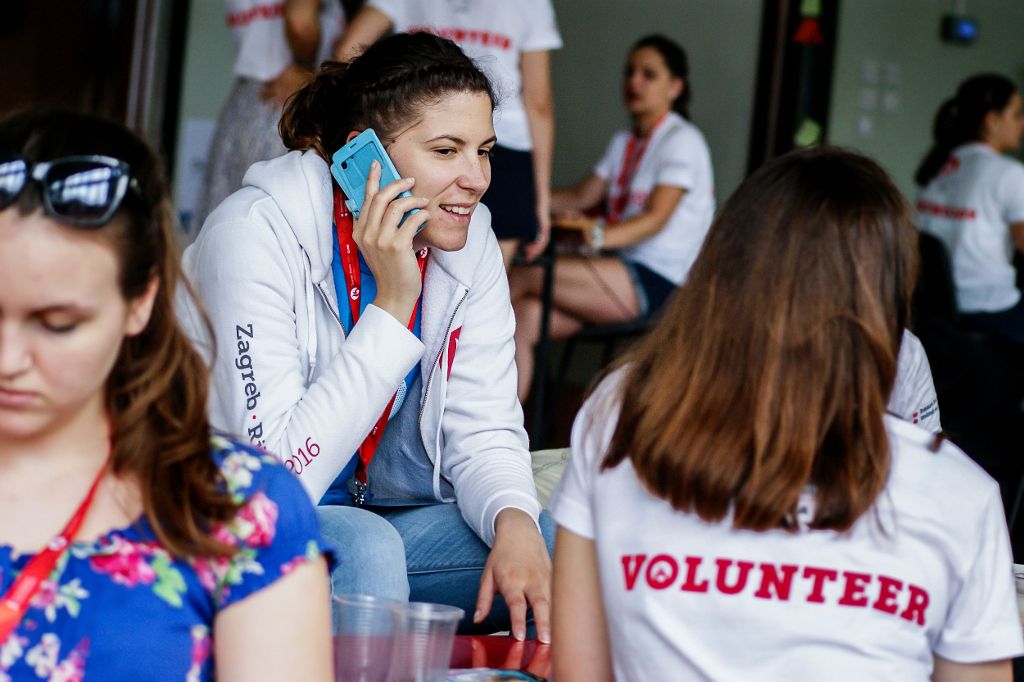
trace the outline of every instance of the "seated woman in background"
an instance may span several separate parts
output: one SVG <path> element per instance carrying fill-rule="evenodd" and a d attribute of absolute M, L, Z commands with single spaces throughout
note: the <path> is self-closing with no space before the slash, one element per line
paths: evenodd
<path fill-rule="evenodd" d="M 123 126 L 81 113 L 18 113 L 0 124 L 0 441 L 0 679 L 81 680 L 331 679 L 328 579 L 313 509 L 294 477 L 270 457 L 211 434 L 206 415 L 208 373 L 176 321 L 172 302 L 179 274 L 170 203 L 159 161 L 143 142 Z"/>
<path fill-rule="evenodd" d="M 918 169 L 914 179 L 921 188 L 917 204 L 917 228 L 942 240 L 951 258 L 958 307 L 965 325 L 1024 344 L 1024 307 L 1013 262 L 1014 251 L 1024 251 L 1024 164 L 1005 155 L 1019 150 L 1024 123 L 1022 99 L 1012 80 L 997 74 L 980 74 L 963 81 L 954 96 L 942 104 L 934 121 L 934 144 Z"/>
<path fill-rule="evenodd" d="M 471 615 L 462 629 L 508 630 L 525 637 L 527 604 L 533 605 L 539 638 L 546 640 L 553 524 L 537 502 L 521 409 L 515 393 L 513 318 L 501 253 L 480 199 L 489 184 L 493 98 L 488 80 L 453 42 L 425 33 L 396 34 L 374 44 L 350 64 L 330 63 L 287 103 L 280 130 L 289 154 L 251 167 L 243 187 L 213 212 L 196 242 L 184 253 L 185 268 L 208 307 L 216 336 L 210 421 L 280 455 L 316 502 L 324 534 L 341 559 L 332 576 L 334 590 L 456 605 Z M 380 171 L 370 171 L 362 213 L 354 221 L 328 167 L 333 153 L 368 127 L 377 133 L 403 179 L 379 188 Z M 187 301 L 180 311 L 187 327 L 206 346 L 205 329 Z M 486 622 L 496 592 L 503 596 Z M 399 225 L 404 213 L 418 211 Z M 398 198 L 407 189 L 417 196 Z"/>
<path fill-rule="evenodd" d="M 687 55 L 682 47 L 664 36 L 652 35 L 639 40 L 630 51 L 623 80 L 623 97 L 632 122 L 630 129 L 616 132 L 592 174 L 576 187 L 552 192 L 551 207 L 555 215 L 584 225 L 587 242 L 592 249 L 615 251 L 615 255 L 563 258 L 556 261 L 550 328 L 551 338 L 567 338 L 587 324 L 605 324 L 654 315 L 676 286 L 683 282 L 700 248 L 715 211 L 711 157 L 702 133 L 688 119 L 690 92 Z M 539 267 L 524 267 L 510 272 L 510 285 L 516 316 L 516 356 L 521 400 L 529 394 L 533 368 L 533 350 L 540 333 L 543 274 Z M 584 218 L 581 213 L 598 207 L 604 201 L 604 218 Z"/>
<path fill-rule="evenodd" d="M 659 325 L 595 389 L 575 422 L 570 465 L 552 502 L 558 529 L 554 590 L 554 672 L 559 681 L 662 678 L 732 680 L 1011 680 L 1010 658 L 1024 653 L 1003 510 L 996 483 L 954 446 L 886 413 L 916 273 L 916 236 L 904 199 L 877 163 L 851 153 L 827 149 L 794 153 L 774 160 L 748 178 L 725 204 L 685 285 L 669 305 Z"/>

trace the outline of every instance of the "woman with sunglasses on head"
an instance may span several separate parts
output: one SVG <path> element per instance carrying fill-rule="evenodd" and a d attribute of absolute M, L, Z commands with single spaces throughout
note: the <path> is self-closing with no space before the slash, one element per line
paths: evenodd
<path fill-rule="evenodd" d="M 702 133 L 689 120 L 690 86 L 687 55 L 681 46 L 664 36 L 654 35 L 640 39 L 630 50 L 623 79 L 623 97 L 632 122 L 630 129 L 616 132 L 592 174 L 577 186 L 552 192 L 552 213 L 586 228 L 583 233 L 593 251 L 610 251 L 605 255 L 559 258 L 555 266 L 550 331 L 552 338 L 567 338 L 588 324 L 606 324 L 654 315 L 673 290 L 683 281 L 699 249 L 714 212 L 713 177 L 710 154 Z M 529 393 L 533 369 L 533 348 L 538 340 L 541 327 L 543 272 L 536 266 L 510 272 L 510 287 L 517 319 L 516 340 L 519 397 L 523 400 Z M 603 204 L 603 218 L 583 217 L 583 213 Z"/>
<path fill-rule="evenodd" d="M 765 165 L 742 184 L 716 219 L 686 284 L 666 307 L 659 325 L 594 390 L 574 424 L 571 463 L 551 504 L 559 525 L 554 580 L 554 672 L 560 682 L 661 679 L 670 669 L 673 679 L 1010 681 L 1010 659 L 1024 653 L 1006 526 L 998 485 L 959 449 L 927 431 L 886 415 L 916 276 L 916 236 L 905 201 L 882 169 L 869 159 L 842 150 L 822 149 L 789 154 Z"/>
<path fill-rule="evenodd" d="M 208 306 L 219 350 L 213 361 L 212 422 L 281 456 L 316 502 L 325 536 L 342 558 L 332 575 L 334 590 L 452 604 L 467 611 L 462 631 L 510 629 L 519 639 L 526 635 L 526 605 L 532 606 L 539 638 L 546 640 L 552 526 L 537 501 L 515 382 L 512 314 L 500 251 L 480 199 L 489 184 L 493 98 L 488 80 L 454 43 L 425 32 L 385 37 L 349 64 L 330 63 L 287 104 L 280 128 L 289 155 L 251 167 L 243 188 L 216 209 L 185 256 L 186 269 Z M 364 197 L 346 197 L 328 170 L 334 153 L 369 127 L 374 130 L 403 179 L 380 186 L 380 167 L 370 171 Z M 186 305 L 181 313 L 203 345 L 202 330 Z M 346 201 L 362 204 L 354 219 Z"/>
<path fill-rule="evenodd" d="M 934 145 L 919 166 L 914 179 L 921 188 L 917 205 L 918 229 L 937 237 L 945 244 L 951 259 L 960 321 L 973 328 L 1001 336 L 1018 344 L 1024 344 L 1024 307 L 1013 262 L 1015 251 L 1024 252 L 1024 165 L 1007 155 L 1018 151 L 1024 126 L 1024 107 L 1019 91 L 1011 80 L 999 74 L 980 74 L 963 81 L 952 98 L 943 103 L 934 120 Z"/>
<path fill-rule="evenodd" d="M 327 578 L 313 510 L 295 480 L 276 460 L 211 433 L 206 413 L 207 371 L 176 321 L 172 302 L 179 275 L 170 204 L 159 161 L 142 140 L 120 125 L 87 115 L 63 112 L 27 112 L 0 121 L 0 437 L 0 677 L 7 679 L 199 680 L 204 679 L 331 679 Z"/>

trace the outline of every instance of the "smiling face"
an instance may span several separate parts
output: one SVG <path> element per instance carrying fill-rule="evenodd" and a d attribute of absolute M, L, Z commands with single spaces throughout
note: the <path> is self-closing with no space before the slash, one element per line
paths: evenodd
<path fill-rule="evenodd" d="M 64 226 L 38 212 L 25 216 L 12 207 L 0 212 L 0 328 L 0 443 L 42 438 L 82 419 L 103 418 L 106 381 L 118 357 L 123 338 L 141 332 L 148 322 L 156 286 L 132 302 L 125 301 L 119 288 L 117 255 L 102 233 Z"/>
<path fill-rule="evenodd" d="M 658 116 L 670 110 L 673 103 L 683 92 L 684 80 L 672 74 L 658 50 L 652 47 L 640 47 L 630 54 L 624 75 L 623 88 L 623 96 L 627 109 L 633 117 L 644 116 Z"/>
<path fill-rule="evenodd" d="M 458 250 L 465 246 L 471 216 L 491 181 L 490 154 L 496 140 L 492 124 L 492 105 L 488 95 L 480 92 L 458 92 L 424 107 L 415 123 L 399 132 L 394 140 L 387 144 L 387 151 L 402 177 L 413 177 L 416 182 L 412 190 L 414 195 L 431 199 L 427 209 L 431 216 L 414 242 L 417 248 L 429 246 L 448 251 Z"/>

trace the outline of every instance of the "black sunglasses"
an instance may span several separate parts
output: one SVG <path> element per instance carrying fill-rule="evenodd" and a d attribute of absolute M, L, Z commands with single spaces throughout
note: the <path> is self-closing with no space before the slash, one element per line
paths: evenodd
<path fill-rule="evenodd" d="M 131 177 L 130 168 L 127 163 L 110 157 L 95 155 L 63 157 L 49 161 L 32 164 L 20 157 L 0 161 L 0 211 L 13 204 L 31 179 L 39 183 L 44 206 L 49 215 L 62 221 L 86 227 L 97 227 L 107 223 L 120 206 L 129 187 L 138 194 L 139 188 L 136 179 Z"/>

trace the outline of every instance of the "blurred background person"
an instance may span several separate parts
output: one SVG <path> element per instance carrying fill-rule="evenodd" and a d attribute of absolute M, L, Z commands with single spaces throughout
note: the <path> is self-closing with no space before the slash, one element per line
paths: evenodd
<path fill-rule="evenodd" d="M 284 101 L 311 78 L 313 72 L 322 60 L 330 58 L 333 45 L 344 27 L 344 17 L 339 0 L 288 0 L 268 3 L 257 0 L 225 0 L 226 20 L 237 48 L 234 66 L 235 84 L 221 112 L 212 140 L 198 203 L 188 230 L 193 239 L 212 210 L 229 195 L 241 187 L 244 174 L 252 163 L 282 155 L 287 151 L 281 141 L 278 126 Z"/>
<path fill-rule="evenodd" d="M 1024 251 L 1024 165 L 1007 155 L 1019 151 L 1024 124 L 1024 111 L 1018 89 L 1010 79 L 998 74 L 978 74 L 961 83 L 954 96 L 944 102 L 934 118 L 933 145 L 917 169 L 915 180 L 920 188 L 916 210 L 919 229 L 940 239 L 949 253 L 961 323 L 978 330 L 991 333 L 1019 344 L 1024 344 L 1024 307 L 1013 262 L 1015 252 Z"/>
<path fill-rule="evenodd" d="M 553 213 L 584 228 L 590 249 L 613 252 L 594 256 L 560 257 L 555 265 L 550 331 L 551 339 L 567 338 L 587 324 L 605 324 L 654 315 L 677 286 L 682 283 L 701 246 L 714 212 L 713 175 L 710 152 L 701 131 L 687 119 L 691 91 L 688 59 L 683 47 L 662 35 L 650 35 L 638 41 L 629 52 L 622 84 L 624 101 L 632 122 L 631 128 L 616 132 L 592 174 L 577 186 L 552 192 Z M 528 397 L 533 371 L 533 351 L 541 328 L 543 273 L 539 267 L 523 267 L 510 272 L 510 288 L 517 320 L 516 342 L 520 400 Z M 602 217 L 584 218 L 583 212 L 602 211 Z"/>

